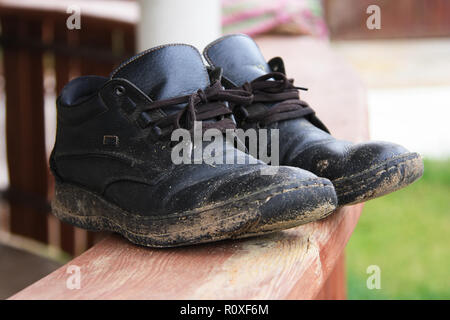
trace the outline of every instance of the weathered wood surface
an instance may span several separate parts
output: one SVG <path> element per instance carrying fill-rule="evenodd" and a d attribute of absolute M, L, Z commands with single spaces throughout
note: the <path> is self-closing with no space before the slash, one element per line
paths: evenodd
<path fill-rule="evenodd" d="M 342 300 L 346 299 L 346 291 L 347 287 L 346 280 L 346 272 L 345 255 L 343 252 L 338 259 L 334 267 L 327 280 L 322 287 L 319 292 L 314 299 L 317 300 Z"/>
<path fill-rule="evenodd" d="M 12 299 L 227 299 L 282 299 L 345 298 L 344 260 L 342 256 L 345 246 L 355 227 L 362 209 L 362 204 L 343 208 L 324 220 L 268 236 L 237 241 L 228 241 L 205 245 L 182 248 L 158 250 L 138 247 L 117 236 L 110 236 L 66 265 L 12 297 Z M 368 137 L 367 113 L 365 91 L 357 76 L 336 56 L 330 51 L 327 43 L 309 38 L 278 37 L 274 38 L 262 38 L 258 40 L 267 59 L 277 54 L 284 56 L 289 76 L 297 78 L 296 84 L 311 88 L 302 97 L 310 103 L 336 136 L 355 141 L 360 141 Z M 65 285 L 70 274 L 66 273 L 69 264 L 81 267 L 81 289 L 69 290 Z"/>
<path fill-rule="evenodd" d="M 65 283 L 70 275 L 66 273 L 68 265 L 63 267 L 14 296 L 13 299 L 251 299 L 311 299 L 317 295 L 338 259 L 356 223 L 359 213 L 360 206 L 344 208 L 325 221 L 308 225 L 268 236 L 239 241 L 229 241 L 192 247 L 163 250 L 155 250 L 138 247 L 127 242 L 118 236 L 110 236 L 68 264 L 81 267 L 81 290 L 68 290 Z"/>

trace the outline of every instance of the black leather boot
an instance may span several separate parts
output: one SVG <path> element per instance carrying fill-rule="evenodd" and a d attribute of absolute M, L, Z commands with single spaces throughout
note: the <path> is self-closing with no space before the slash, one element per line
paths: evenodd
<path fill-rule="evenodd" d="M 176 246 L 242 237 L 280 230 L 318 219 L 330 213 L 338 202 L 331 182 L 298 168 L 280 167 L 275 175 L 262 175 L 261 172 L 267 165 L 234 148 L 234 143 L 227 140 L 223 143 L 226 152 L 233 152 L 237 164 L 210 164 L 204 159 L 200 163 L 174 164 L 171 152 L 175 146 L 170 134 L 177 128 L 192 129 L 194 121 L 203 121 L 204 128 L 214 128 L 222 132 L 236 127 L 226 101 L 244 103 L 252 95 L 244 91 L 227 91 L 217 82 L 212 85 L 199 52 L 189 45 L 167 45 L 148 50 L 126 61 L 113 72 L 110 78 L 87 76 L 74 79 L 62 91 L 57 101 L 58 115 L 57 137 L 50 161 L 51 168 L 56 180 L 56 193 L 52 205 L 53 213 L 62 220 L 85 229 L 115 231 L 137 244 L 158 247 Z"/>
<path fill-rule="evenodd" d="M 238 126 L 242 128 L 257 128 L 279 129 L 280 164 L 302 168 L 329 179 L 333 182 L 337 193 L 339 206 L 362 202 L 389 193 L 406 186 L 419 178 L 423 172 L 423 163 L 419 154 L 410 152 L 401 146 L 387 142 L 371 142 L 355 144 L 333 138 L 326 127 L 316 116 L 307 103 L 299 99 L 299 90 L 304 89 L 293 86 L 293 81 L 286 78 L 284 65 L 282 59 L 278 57 L 266 62 L 255 42 L 249 37 L 241 34 L 222 37 L 205 48 L 204 55 L 211 66 L 223 68 L 223 83 L 225 87 L 245 89 L 254 95 L 253 103 L 249 106 L 234 104 L 233 110 Z"/>

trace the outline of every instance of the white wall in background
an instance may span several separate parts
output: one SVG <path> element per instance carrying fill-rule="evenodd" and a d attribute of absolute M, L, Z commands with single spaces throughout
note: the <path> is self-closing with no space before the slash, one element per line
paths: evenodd
<path fill-rule="evenodd" d="M 391 141 L 403 145 L 411 151 L 420 152 L 424 157 L 439 158 L 450 158 L 450 86 L 433 86 L 429 87 L 417 87 L 382 89 L 368 89 L 370 130 L 370 136 L 372 140 L 380 140 Z"/>
<path fill-rule="evenodd" d="M 185 43 L 193 45 L 202 50 L 204 46 L 221 35 L 221 9 L 220 0 L 140 0 L 141 14 L 141 19 L 138 28 L 138 50 L 142 51 L 158 45 L 170 43 Z"/>
<path fill-rule="evenodd" d="M 347 60 L 358 72 L 368 87 L 368 97 L 370 128 L 371 138 L 375 140 L 384 140 L 396 142 L 403 145 L 412 151 L 417 151 L 427 157 L 450 158 L 450 38 L 423 39 L 339 41 L 331 42 L 333 48 Z"/>

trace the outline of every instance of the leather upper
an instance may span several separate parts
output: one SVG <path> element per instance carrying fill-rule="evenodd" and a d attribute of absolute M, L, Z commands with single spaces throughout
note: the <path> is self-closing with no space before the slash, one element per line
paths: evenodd
<path fill-rule="evenodd" d="M 232 81 L 235 85 L 239 86 L 271 71 L 258 46 L 250 37 L 242 34 L 236 34 L 222 37 L 208 45 L 204 51 L 204 56 L 210 65 L 222 68 L 224 77 Z"/>
<path fill-rule="evenodd" d="M 142 127 L 140 120 L 142 116 L 141 107 L 153 100 L 192 93 L 209 85 L 208 76 L 199 53 L 193 47 L 182 45 L 168 45 L 149 50 L 130 59 L 113 72 L 110 79 L 92 76 L 75 79 L 65 87 L 57 101 L 58 119 L 56 142 L 50 160 L 51 169 L 58 181 L 78 185 L 107 199 L 126 211 L 141 215 L 165 215 L 215 204 L 279 184 L 296 183 L 300 180 L 314 178 L 313 174 L 294 168 L 281 168 L 275 176 L 260 175 L 260 170 L 267 165 L 253 158 L 253 164 L 216 165 L 198 164 L 174 165 L 171 159 L 171 139 L 159 140 L 150 127 Z M 224 141 L 226 148 L 235 152 L 235 158 L 243 158 L 248 164 L 250 156 L 235 149 L 232 143 Z M 168 111 L 158 109 L 151 112 L 150 117 L 162 117 Z M 174 106 L 173 112 L 184 106 Z"/>
<path fill-rule="evenodd" d="M 396 144 L 385 142 L 373 142 L 358 144 L 336 139 L 330 135 L 327 129 L 316 116 L 285 120 L 270 124 L 266 129 L 279 129 L 279 138 L 280 164 L 298 167 L 310 171 L 319 176 L 325 177 L 331 180 L 353 175 L 381 162 L 401 154 L 408 153 L 406 149 Z M 284 66 L 281 58 L 275 58 L 267 63 L 257 45 L 250 37 L 240 34 L 223 36 L 205 48 L 204 55 L 207 61 L 214 67 L 221 67 L 226 80 L 223 84 L 241 86 L 246 82 L 250 82 L 260 76 L 273 71 L 285 73 Z M 255 113 L 263 112 L 271 108 L 272 104 L 268 103 L 256 103 L 245 108 L 247 113 Z M 260 129 L 258 123 L 239 122 L 240 114 L 237 108 L 236 116 L 239 126 L 245 129 L 250 128 Z M 274 66 L 278 70 L 273 70 Z"/>

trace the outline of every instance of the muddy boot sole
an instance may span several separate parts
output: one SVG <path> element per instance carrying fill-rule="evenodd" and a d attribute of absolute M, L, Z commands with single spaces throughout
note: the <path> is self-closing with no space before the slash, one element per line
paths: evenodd
<path fill-rule="evenodd" d="M 280 199 L 277 195 L 284 194 L 287 188 L 273 187 L 250 194 L 242 197 L 192 210 L 163 216 L 146 216 L 138 215 L 125 211 L 92 192 L 71 184 L 57 182 L 55 186 L 55 197 L 52 203 L 52 211 L 54 215 L 63 221 L 77 227 L 93 231 L 108 231 L 117 232 L 133 243 L 144 246 L 153 247 L 172 247 L 211 242 L 228 239 L 244 238 L 253 235 L 248 232 L 262 222 L 261 208 L 269 204 L 278 205 Z M 257 234 L 262 234 L 279 230 L 284 226 L 279 226 L 267 231 L 262 231 Z M 287 191 L 288 194 L 295 191 Z"/>
<path fill-rule="evenodd" d="M 290 188 L 287 185 L 284 189 L 273 196 L 270 201 L 261 206 L 261 213 L 262 217 L 260 222 L 252 227 L 247 233 L 247 236 L 265 234 L 295 227 L 308 223 L 323 219 L 332 213 L 337 208 L 337 197 L 332 183 L 327 179 L 318 178 L 304 181 L 295 186 Z"/>
<path fill-rule="evenodd" d="M 338 198 L 339 207 L 358 203 L 379 197 L 403 188 L 412 183 L 421 177 L 423 173 L 423 161 L 418 153 L 409 153 L 388 160 L 352 176 L 339 178 L 333 181 Z"/>

